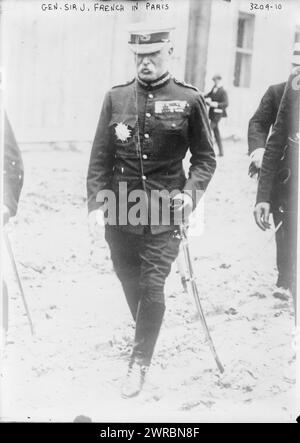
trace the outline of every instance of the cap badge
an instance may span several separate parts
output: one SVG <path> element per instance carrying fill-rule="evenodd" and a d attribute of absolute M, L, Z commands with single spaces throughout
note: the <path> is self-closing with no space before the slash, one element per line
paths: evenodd
<path fill-rule="evenodd" d="M 126 142 L 131 136 L 131 131 L 127 125 L 121 122 L 117 124 L 115 128 L 115 132 L 117 139 L 123 142 Z"/>
<path fill-rule="evenodd" d="M 146 42 L 150 41 L 151 37 L 151 34 L 143 34 L 145 35 L 140 35 L 139 37 L 140 41 Z"/>

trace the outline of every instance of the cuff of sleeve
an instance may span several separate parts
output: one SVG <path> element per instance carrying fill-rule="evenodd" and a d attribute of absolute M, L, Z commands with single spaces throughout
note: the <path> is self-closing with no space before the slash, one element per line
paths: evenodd
<path fill-rule="evenodd" d="M 259 193 L 258 195 L 257 193 L 256 204 L 257 205 L 259 203 L 265 202 L 267 203 L 271 203 L 270 194 L 268 193 Z"/>
<path fill-rule="evenodd" d="M 93 202 L 89 202 L 88 205 L 88 213 L 92 212 L 92 211 L 100 209 L 103 204 L 103 203 L 98 202 L 94 201 Z"/>
<path fill-rule="evenodd" d="M 253 158 L 253 157 L 260 153 L 263 155 L 263 154 L 265 150 L 266 149 L 262 148 L 259 147 L 252 151 L 252 152 L 249 156 L 251 161 Z"/>

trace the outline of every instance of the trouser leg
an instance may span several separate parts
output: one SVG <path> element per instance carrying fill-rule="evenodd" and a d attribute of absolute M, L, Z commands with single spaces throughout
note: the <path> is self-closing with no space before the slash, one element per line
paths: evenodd
<path fill-rule="evenodd" d="M 274 208 L 273 213 L 273 221 L 276 228 L 281 221 L 282 223 L 281 227 L 277 230 L 275 239 L 276 241 L 276 261 L 278 273 L 277 284 L 276 282 L 277 287 L 282 287 L 288 290 L 289 284 L 289 272 L 290 274 L 289 265 L 289 250 L 287 238 L 287 234 L 286 223 L 284 220 L 284 213 L 280 212 L 278 208 Z"/>
<path fill-rule="evenodd" d="M 141 273 L 140 280 L 141 296 L 139 304 L 136 322 L 136 329 L 134 345 L 132 355 L 132 362 L 136 361 L 140 364 L 149 366 L 162 323 L 165 310 L 164 291 L 165 281 L 170 272 L 172 264 L 178 255 L 180 240 L 174 235 L 174 231 L 170 231 L 165 233 L 154 235 L 150 233 L 144 236 L 143 247 L 140 252 L 141 262 Z"/>
<path fill-rule="evenodd" d="M 110 248 L 111 256 L 115 271 L 122 284 L 132 315 L 136 322 L 135 340 L 132 354 L 131 363 L 135 361 L 142 365 L 150 365 L 155 345 L 161 326 L 165 310 L 164 293 L 165 280 L 170 272 L 172 264 L 178 255 L 180 240 L 174 235 L 174 231 L 169 231 L 161 234 L 153 235 L 149 232 L 143 235 L 136 235 L 125 232 L 113 227 L 106 227 L 105 236 Z"/>
<path fill-rule="evenodd" d="M 293 296 L 294 304 L 295 308 L 295 312 L 297 312 L 297 277 L 297 212 L 295 209 L 294 211 L 286 213 L 284 218 L 285 236 L 286 234 L 288 253 L 288 266 L 289 270 L 288 279 L 289 288 Z"/>
<path fill-rule="evenodd" d="M 131 357 L 131 363 L 136 362 L 141 365 L 150 366 L 151 361 L 155 346 L 161 327 L 165 310 L 165 304 L 163 303 L 150 301 L 147 296 L 140 302 L 137 316 L 135 336 L 133 351 Z"/>
<path fill-rule="evenodd" d="M 223 145 L 222 142 L 219 127 L 219 119 L 215 120 L 212 120 L 211 123 L 211 128 L 214 134 L 215 138 L 219 151 L 219 155 L 222 156 L 224 155 Z"/>
<path fill-rule="evenodd" d="M 133 319 L 135 320 L 140 296 L 139 281 L 140 283 L 140 267 L 141 261 L 139 255 L 139 246 L 140 236 L 135 235 L 119 230 L 118 228 L 107 226 L 105 230 L 105 237 L 110 249 L 112 262 L 113 262 L 114 269 L 122 285 Z"/>

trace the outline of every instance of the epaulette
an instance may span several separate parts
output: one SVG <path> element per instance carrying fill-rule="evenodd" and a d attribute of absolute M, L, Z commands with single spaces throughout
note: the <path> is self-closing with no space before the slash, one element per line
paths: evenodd
<path fill-rule="evenodd" d="M 183 81 L 180 81 L 174 77 L 173 78 L 175 83 L 180 85 L 194 90 L 198 92 L 200 92 L 198 88 L 194 86 Z"/>
<path fill-rule="evenodd" d="M 135 81 L 135 78 L 133 78 L 133 79 L 129 81 L 126 83 L 113 86 L 112 89 L 116 89 L 115 88 L 127 86 L 131 84 Z"/>

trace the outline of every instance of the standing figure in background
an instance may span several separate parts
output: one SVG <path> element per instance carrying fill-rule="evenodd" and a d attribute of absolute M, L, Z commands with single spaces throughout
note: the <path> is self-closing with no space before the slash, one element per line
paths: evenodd
<path fill-rule="evenodd" d="M 262 230 L 270 229 L 269 217 L 271 206 L 274 196 L 277 200 L 277 204 L 282 215 L 282 226 L 286 251 L 287 268 L 286 273 L 287 285 L 293 296 L 296 311 L 296 287 L 297 265 L 297 239 L 298 173 L 299 129 L 299 99 L 300 67 L 293 70 L 286 85 L 272 133 L 267 142 L 262 164 L 258 187 L 256 206 L 254 212 L 255 221 Z"/>
<path fill-rule="evenodd" d="M 227 117 L 226 109 L 229 103 L 228 100 L 228 95 L 226 91 L 222 85 L 222 79 L 221 75 L 217 74 L 212 78 L 214 85 L 212 89 L 209 93 L 205 95 L 207 105 L 209 106 L 209 117 L 212 131 L 213 131 L 215 138 L 219 151 L 219 156 L 224 156 L 224 152 L 223 147 L 221 136 L 219 128 L 219 123 L 222 117 Z"/>
<path fill-rule="evenodd" d="M 275 123 L 280 105 L 286 85 L 286 82 L 274 85 L 271 85 L 266 92 L 263 97 L 258 108 L 250 120 L 248 130 L 248 152 L 250 157 L 249 174 L 251 177 L 260 171 L 265 151 L 265 147 L 270 131 Z M 278 189 L 274 181 L 270 204 L 271 202 L 270 210 L 272 213 L 275 227 L 282 223 L 281 227 L 276 232 L 276 257 L 278 276 L 275 288 L 273 292 L 274 297 L 285 300 L 289 298 L 290 276 L 290 271 L 291 265 L 289 259 L 289 248 L 287 240 L 286 242 L 287 235 L 285 231 L 286 225 L 284 222 L 285 215 L 282 211 L 278 197 Z M 294 68 L 300 65 L 300 43 L 296 43 L 294 49 L 292 60 L 292 67 Z"/>

